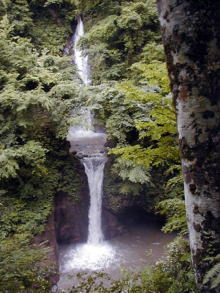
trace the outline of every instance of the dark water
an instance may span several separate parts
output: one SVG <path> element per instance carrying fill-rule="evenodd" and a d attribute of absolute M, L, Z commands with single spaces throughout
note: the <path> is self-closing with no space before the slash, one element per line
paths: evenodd
<path fill-rule="evenodd" d="M 108 273 L 114 279 L 119 279 L 124 269 L 134 272 L 138 272 L 142 267 L 150 267 L 166 253 L 166 246 L 174 239 L 174 235 L 161 233 L 159 224 L 143 224 L 141 225 L 134 225 L 128 228 L 127 232 L 122 235 L 96 246 L 80 245 L 64 245 L 60 247 L 60 280 L 58 284 L 59 289 L 63 289 L 68 290 L 71 286 L 77 282 L 75 276 L 79 272 L 86 272 L 103 271 Z"/>

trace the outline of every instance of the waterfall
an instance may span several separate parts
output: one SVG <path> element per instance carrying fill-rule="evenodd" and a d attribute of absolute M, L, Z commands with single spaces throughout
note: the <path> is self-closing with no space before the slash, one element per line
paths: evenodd
<path fill-rule="evenodd" d="M 115 251 L 111 245 L 104 241 L 101 222 L 102 217 L 102 190 L 104 170 L 106 160 L 107 160 L 104 146 L 106 142 L 106 135 L 102 132 L 96 132 L 93 128 L 93 118 L 91 110 L 88 108 L 80 108 L 74 113 L 82 117 L 82 125 L 75 125 L 70 127 L 67 138 L 71 145 L 70 152 L 76 152 L 81 161 L 84 166 L 88 181 L 90 196 L 90 204 L 88 217 L 89 221 L 88 228 L 88 236 L 87 243 L 74 246 L 67 256 L 67 261 L 65 265 L 64 271 L 69 271 L 73 269 L 82 270 L 98 270 L 106 268 L 114 262 Z M 83 23 L 81 18 L 79 18 L 75 33 L 72 39 L 72 41 L 65 50 L 65 53 L 74 55 L 74 62 L 77 68 L 77 71 L 82 81 L 82 85 L 90 85 L 88 58 L 77 45 L 80 38 L 84 33 Z"/>
<path fill-rule="evenodd" d="M 90 109 L 78 109 L 78 113 L 83 119 L 83 125 L 77 125 L 70 127 L 67 139 L 70 141 L 71 147 L 70 151 L 76 151 L 82 162 L 85 168 L 85 171 L 87 175 L 90 195 L 89 219 L 88 236 L 88 243 L 93 244 L 97 244 L 103 241 L 103 236 L 101 224 L 102 196 L 102 188 L 104 168 L 106 160 L 106 156 L 104 152 L 104 145 L 106 141 L 106 137 L 104 133 L 92 131 L 93 118 Z M 84 85 L 90 84 L 89 71 L 88 58 L 78 46 L 79 39 L 84 35 L 84 29 L 82 19 L 79 17 L 75 33 L 72 39 L 74 58 L 78 73 Z"/>
<path fill-rule="evenodd" d="M 105 162 L 105 158 L 101 157 L 92 157 L 90 158 L 86 158 L 82 159 L 88 179 L 90 194 L 90 203 L 89 216 L 88 239 L 88 243 L 95 244 L 100 243 L 104 239 L 101 226 L 101 221 L 102 199 L 102 187 L 103 177 Z"/>
<path fill-rule="evenodd" d="M 71 40 L 63 52 L 69 55 L 73 55 L 74 58 L 73 63 L 75 63 L 79 77 L 80 77 L 83 83 L 83 84 L 88 85 L 91 83 L 90 76 L 90 70 L 88 62 L 88 55 L 83 54 L 83 51 L 78 47 L 78 43 L 80 39 L 84 34 L 84 26 L 81 17 L 79 17 L 75 32 L 73 35 Z"/>
<path fill-rule="evenodd" d="M 84 55 L 82 50 L 81 49 L 77 47 L 78 42 L 80 39 L 84 34 L 84 28 L 83 23 L 81 18 L 79 18 L 75 33 L 73 37 L 74 53 L 75 57 L 75 61 L 79 76 L 80 76 L 84 84 L 87 85 L 91 83 L 90 79 L 89 78 L 89 70 L 88 59 L 88 55 Z"/>

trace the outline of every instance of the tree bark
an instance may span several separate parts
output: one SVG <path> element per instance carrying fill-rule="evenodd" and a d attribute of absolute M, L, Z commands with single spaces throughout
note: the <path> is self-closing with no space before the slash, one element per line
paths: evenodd
<path fill-rule="evenodd" d="M 158 8 L 170 80 L 176 112 L 184 178 L 185 198 L 192 258 L 199 290 L 203 293 L 220 292 L 219 288 L 210 289 L 210 284 L 203 286 L 202 281 L 210 266 L 206 258 L 220 253 L 220 0 L 158 0 Z"/>

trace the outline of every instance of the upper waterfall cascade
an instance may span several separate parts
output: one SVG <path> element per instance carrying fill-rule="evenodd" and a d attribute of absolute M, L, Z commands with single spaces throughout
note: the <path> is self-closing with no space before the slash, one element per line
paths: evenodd
<path fill-rule="evenodd" d="M 93 118 L 90 108 L 84 108 L 77 109 L 77 113 L 81 118 L 82 122 L 81 125 L 75 125 L 70 128 L 68 133 L 67 140 L 71 142 L 71 147 L 70 151 L 76 151 L 79 156 L 89 155 L 93 156 L 95 154 L 100 156 L 100 153 L 104 152 L 104 145 L 106 141 L 106 137 L 105 133 L 101 132 L 97 132 L 93 130 Z M 84 85 L 88 85 L 91 83 L 90 76 L 90 70 L 88 62 L 88 56 L 84 54 L 82 49 L 78 47 L 78 43 L 80 39 L 84 34 L 84 28 L 83 23 L 81 18 L 79 18 L 77 26 L 70 45 L 66 48 L 65 52 L 69 54 L 72 52 L 74 62 L 76 66 L 78 74 Z M 73 46 L 73 50 L 71 50 L 71 46 Z"/>
<path fill-rule="evenodd" d="M 97 244 L 103 241 L 103 236 L 101 224 L 102 197 L 102 186 L 104 171 L 105 161 L 105 157 L 88 157 L 82 159 L 88 179 L 89 188 L 90 192 L 90 203 L 89 216 L 88 239 L 88 243 Z"/>
<path fill-rule="evenodd" d="M 82 50 L 77 46 L 78 42 L 80 39 L 84 34 L 84 28 L 83 23 L 81 18 L 79 18 L 78 23 L 76 29 L 76 33 L 75 31 L 73 42 L 74 40 L 74 49 L 75 61 L 79 76 L 80 76 L 82 80 L 85 85 L 89 85 L 91 82 L 89 76 L 89 70 L 88 59 L 88 55 L 84 55 Z"/>
<path fill-rule="evenodd" d="M 82 50 L 78 47 L 78 43 L 81 37 L 83 37 L 84 33 L 84 26 L 81 17 L 79 17 L 75 32 L 73 35 L 72 39 L 68 46 L 65 49 L 65 53 L 70 54 L 68 55 L 72 54 L 74 58 L 73 63 L 75 63 L 79 76 L 84 84 L 87 85 L 91 84 L 90 75 L 90 70 L 88 62 L 88 55 L 85 55 Z"/>

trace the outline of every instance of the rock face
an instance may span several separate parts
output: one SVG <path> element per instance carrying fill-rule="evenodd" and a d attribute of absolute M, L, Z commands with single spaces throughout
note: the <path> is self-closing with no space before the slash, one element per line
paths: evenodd
<path fill-rule="evenodd" d="M 105 239 L 110 239 L 119 235 L 125 232 L 125 228 L 118 220 L 116 216 L 109 211 L 107 209 L 103 208 L 102 213 L 102 226 L 103 232 Z"/>
<path fill-rule="evenodd" d="M 58 243 L 74 243 L 86 241 L 88 232 L 88 212 L 89 202 L 88 193 L 84 190 L 81 195 L 81 197 L 79 201 L 75 203 L 71 199 L 71 198 L 67 193 L 61 192 L 58 193 L 55 198 L 55 217 L 56 235 Z"/>
<path fill-rule="evenodd" d="M 78 172 L 80 173 L 81 183 L 80 182 L 81 187 L 79 191 L 79 200 L 75 201 L 68 193 L 62 192 L 58 192 L 55 197 L 54 206 L 54 223 L 56 231 L 56 237 L 58 244 L 66 244 L 73 243 L 86 242 L 88 237 L 88 216 L 90 201 L 88 181 L 83 165 L 79 163 L 78 168 Z M 109 239 L 123 233 L 124 229 L 116 215 L 107 209 L 104 204 L 102 211 L 102 228 L 104 235 L 105 239 Z"/>
<path fill-rule="evenodd" d="M 55 202 L 55 220 L 57 243 L 73 243 L 84 242 L 87 240 L 88 232 L 88 216 L 89 202 L 88 191 L 84 190 L 82 193 L 81 198 L 77 203 L 71 202 L 71 197 L 66 193 L 61 192 L 56 195 Z M 103 208 L 102 215 L 102 227 L 105 239 L 109 239 L 123 233 L 124 229 L 123 225 L 120 224 L 116 216 L 107 210 L 108 209 Z"/>

